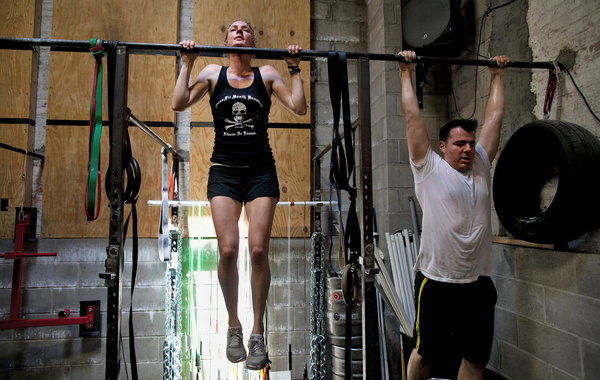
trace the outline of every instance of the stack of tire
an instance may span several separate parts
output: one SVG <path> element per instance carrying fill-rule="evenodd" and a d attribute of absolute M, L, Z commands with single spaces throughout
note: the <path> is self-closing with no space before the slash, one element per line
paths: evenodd
<path fill-rule="evenodd" d="M 600 189 L 600 142 L 590 131 L 572 123 L 553 120 L 540 120 L 524 125 L 513 134 L 506 144 L 498 160 L 494 174 L 493 195 L 496 212 L 502 224 L 514 237 L 535 243 L 564 244 L 577 238 L 599 224 L 600 203 L 598 194 Z"/>

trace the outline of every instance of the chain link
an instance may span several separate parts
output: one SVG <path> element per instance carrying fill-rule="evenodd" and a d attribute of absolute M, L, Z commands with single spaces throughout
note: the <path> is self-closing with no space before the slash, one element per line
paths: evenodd
<path fill-rule="evenodd" d="M 311 268 L 311 307 L 310 311 L 311 325 L 311 380 L 324 380 L 326 368 L 325 363 L 325 339 L 323 323 L 324 323 L 324 268 L 323 261 L 324 253 L 323 249 L 324 245 L 324 235 L 320 232 L 314 232 L 311 237 L 312 243 Z"/>
<path fill-rule="evenodd" d="M 177 230 L 172 230 L 169 235 L 170 239 L 171 252 L 170 259 L 165 275 L 165 339 L 163 349 L 163 380 L 180 380 L 182 368 L 182 355 L 181 351 L 182 297 L 181 250 L 181 231 Z"/>

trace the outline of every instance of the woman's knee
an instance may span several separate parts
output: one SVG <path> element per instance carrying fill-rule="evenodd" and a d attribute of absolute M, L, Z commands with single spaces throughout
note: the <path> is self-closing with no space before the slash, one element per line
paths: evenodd
<path fill-rule="evenodd" d="M 219 258 L 220 262 L 227 263 L 235 263 L 237 262 L 238 252 L 238 246 L 236 245 L 228 244 L 224 244 L 219 247 Z"/>
<path fill-rule="evenodd" d="M 256 246 L 254 247 L 250 247 L 250 255 L 251 263 L 254 265 L 263 265 L 268 264 L 268 250 L 261 246 Z"/>

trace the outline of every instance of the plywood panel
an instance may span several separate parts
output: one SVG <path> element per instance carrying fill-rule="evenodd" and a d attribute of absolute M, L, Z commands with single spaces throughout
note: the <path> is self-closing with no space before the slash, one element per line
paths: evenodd
<path fill-rule="evenodd" d="M 0 211 L 0 238 L 12 238 L 14 234 L 15 207 L 21 207 L 22 191 L 22 184 L 21 175 L 23 168 L 23 163 L 26 157 L 22 154 L 10 151 L 4 149 L 0 149 L 0 161 L 2 164 L 2 170 L 0 170 L 0 198 L 8 199 L 8 211 Z M 0 125 L 0 141 L 18 148 L 27 149 L 27 125 Z"/>
<path fill-rule="evenodd" d="M 89 133 L 88 127 L 72 126 L 47 126 L 46 165 L 44 175 L 44 194 L 43 201 L 44 215 L 42 229 L 42 236 L 47 238 L 108 237 L 108 200 L 102 187 L 102 203 L 99 217 L 96 221 L 88 222 L 84 211 L 85 185 L 87 181 L 87 144 Z M 162 162 L 161 148 L 155 141 L 135 127 L 129 128 L 133 154 L 140 166 L 142 183 L 137 205 L 138 217 L 138 232 L 140 237 L 157 237 L 160 208 L 147 206 L 147 201 L 153 199 L 161 199 L 161 166 Z M 102 181 L 104 181 L 108 164 L 109 150 L 108 131 L 105 127 L 102 136 L 102 149 L 101 153 Z M 151 128 L 168 143 L 173 144 L 173 128 Z M 126 213 L 131 208 L 126 206 Z"/>
<path fill-rule="evenodd" d="M 269 132 L 271 145 L 276 162 L 281 195 L 279 201 L 290 202 L 307 201 L 311 200 L 310 187 L 310 130 L 300 129 L 270 129 Z M 197 200 L 207 200 L 206 191 L 214 131 L 210 128 L 193 128 L 191 132 L 190 167 L 190 199 Z M 305 236 L 304 227 L 307 223 L 310 229 L 310 209 L 302 206 L 294 206 L 291 215 L 291 236 Z M 288 214 L 289 210 L 285 207 L 278 207 L 275 216 L 272 235 L 277 237 L 288 236 Z M 215 236 L 211 226 L 205 226 L 206 230 L 201 236 Z M 211 215 L 208 211 L 203 215 Z"/>
<path fill-rule="evenodd" d="M 251 23 L 255 30 L 257 47 L 286 49 L 289 44 L 298 44 L 306 49 L 310 49 L 310 2 L 285 0 L 277 1 L 260 0 L 249 2 L 242 2 L 227 0 L 196 0 L 195 5 L 194 40 L 201 45 L 223 45 L 226 29 L 232 21 L 243 19 Z M 277 165 L 281 196 L 281 201 L 301 201 L 310 200 L 310 130 L 280 129 L 269 129 L 270 139 Z M 209 162 L 213 143 L 213 132 L 204 128 L 194 128 L 192 132 L 192 147 L 190 153 L 190 198 L 206 200 L 206 185 Z M 303 116 L 295 116 L 274 100 L 269 119 L 273 123 L 310 123 L 310 112 Z M 305 221 L 310 225 L 309 216 L 305 219 L 304 208 L 294 207 L 291 216 L 291 232 L 293 236 L 304 236 Z M 288 236 L 288 209 L 279 207 L 276 212 L 272 236 Z M 208 99 L 204 99 L 192 108 L 192 121 L 212 122 Z M 256 66 L 272 64 L 280 73 L 290 87 L 290 78 L 283 60 L 257 60 L 252 63 Z M 195 65 L 192 75 L 193 79 L 207 63 L 227 64 L 227 58 L 199 58 Z M 307 100 L 310 105 L 310 62 L 306 61 L 301 63 L 303 81 Z"/>
<path fill-rule="evenodd" d="M 32 52 L 28 51 L 0 50 L 0 118 L 29 118 L 31 68 Z M 34 32 L 35 0 L 25 0 L 21 1 L 2 1 L 2 12 L 0 12 L 0 36 L 9 37 L 32 38 Z"/>
<path fill-rule="evenodd" d="M 270 129 L 269 132 L 271 144 L 276 162 L 281 195 L 279 201 L 286 202 L 310 201 L 310 175 L 311 171 L 310 162 L 310 130 L 298 129 Z M 310 228 L 310 208 L 305 209 L 301 206 L 293 206 L 291 212 L 291 236 L 304 236 L 304 227 L 307 223 Z M 288 236 L 288 210 L 284 207 L 278 207 L 275 215 L 272 236 Z"/>
<path fill-rule="evenodd" d="M 135 42 L 174 43 L 177 38 L 177 19 L 178 3 L 158 0 L 132 0 L 124 2 L 119 0 L 87 1 L 65 0 L 53 0 L 52 38 L 63 39 L 86 40 L 93 38 L 101 38 L 106 40 Z M 89 105 L 92 88 L 94 60 L 90 53 L 61 53 L 53 52 L 51 58 L 48 116 L 51 119 L 85 119 L 89 117 Z M 130 108 L 140 120 L 173 121 L 173 114 L 170 107 L 171 92 L 175 79 L 175 57 L 144 56 L 138 55 L 130 57 L 129 72 L 129 86 L 128 97 Z M 105 89 L 104 100 L 104 118 L 107 119 L 107 97 Z M 106 84 L 106 57 L 104 60 Z"/>
<path fill-rule="evenodd" d="M 244 2 L 228 0 L 195 0 L 194 37 L 198 44 L 205 45 L 224 45 L 225 30 L 233 21 L 243 19 L 251 23 L 255 30 L 257 47 L 286 49 L 289 44 L 297 44 L 306 49 L 310 49 L 310 1 L 281 0 L 277 1 L 263 0 L 248 1 Z M 300 117 L 293 115 L 282 107 L 278 102 L 274 101 L 270 122 L 310 123 L 310 114 Z M 192 108 L 192 121 L 212 121 L 207 101 L 203 101 L 204 104 Z M 287 70 L 287 65 L 281 60 L 255 60 L 253 64 L 257 66 L 271 64 L 277 69 L 288 84 L 290 79 Z M 308 104 L 310 104 L 310 63 L 306 61 L 301 63 L 303 81 Z M 192 78 L 209 62 L 213 63 L 226 64 L 227 60 L 210 58 L 200 59 L 195 65 Z"/>

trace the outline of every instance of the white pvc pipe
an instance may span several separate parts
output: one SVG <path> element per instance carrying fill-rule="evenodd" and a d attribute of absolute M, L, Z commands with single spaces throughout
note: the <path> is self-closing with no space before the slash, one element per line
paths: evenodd
<path fill-rule="evenodd" d="M 394 312 L 400 323 L 406 335 L 412 336 L 412 325 L 409 324 L 408 319 L 404 311 L 401 307 L 399 301 L 398 296 L 390 283 L 390 275 L 383 263 L 381 258 L 377 255 L 374 255 L 380 270 L 376 276 L 377 280 L 376 285 L 378 284 L 382 291 L 382 295 Z"/>
<path fill-rule="evenodd" d="M 398 244 L 400 248 L 400 256 L 398 259 L 400 266 L 401 270 L 400 274 L 402 283 L 402 289 L 404 293 L 405 304 L 403 305 L 410 319 L 410 323 L 414 321 L 413 313 L 412 300 L 410 288 L 411 288 L 410 279 L 408 272 L 407 252 L 406 247 L 406 242 L 404 238 L 404 230 L 396 234 L 397 238 Z"/>
<path fill-rule="evenodd" d="M 392 237 L 392 241 L 394 245 L 395 249 L 394 253 L 390 258 L 390 262 L 392 269 L 393 282 L 395 287 L 396 292 L 401 301 L 403 309 L 406 302 L 405 295 L 402 288 L 401 279 L 401 270 L 398 255 L 401 254 L 399 248 L 397 240 L 393 234 Z"/>

